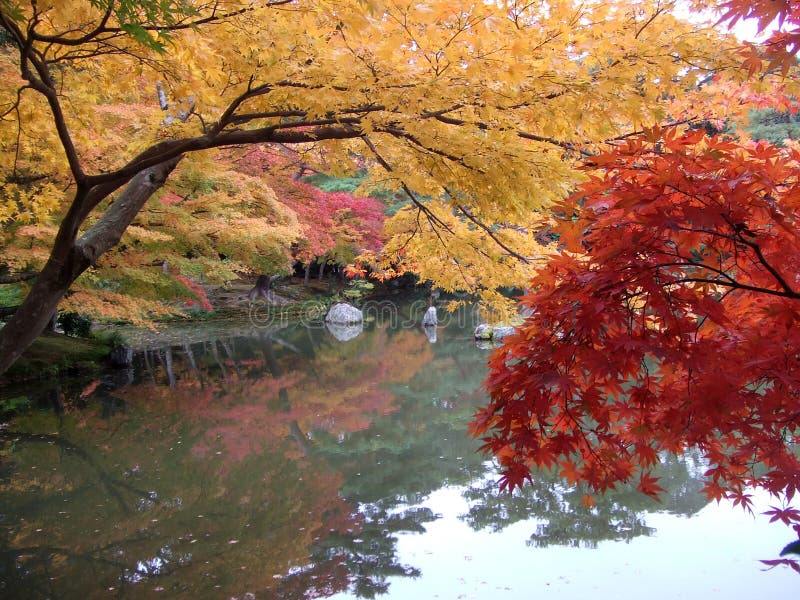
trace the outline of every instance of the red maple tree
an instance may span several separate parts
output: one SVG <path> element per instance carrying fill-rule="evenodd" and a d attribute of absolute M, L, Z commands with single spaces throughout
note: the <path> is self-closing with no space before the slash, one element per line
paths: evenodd
<path fill-rule="evenodd" d="M 722 12 L 719 23 L 726 23 L 731 27 L 744 20 L 752 20 L 756 22 L 759 33 L 770 32 L 769 36 L 763 43 L 758 45 L 747 43 L 742 50 L 745 66 L 752 74 L 764 70 L 764 58 L 768 69 L 779 67 L 786 73 L 795 62 L 794 58 L 800 49 L 800 4 L 794 0 L 728 0 L 720 2 L 718 7 Z"/>
<path fill-rule="evenodd" d="M 523 484 L 534 467 L 557 467 L 570 482 L 581 480 L 600 492 L 634 480 L 643 493 L 656 497 L 661 489 L 650 471 L 663 452 L 679 453 L 692 445 L 702 450 L 708 463 L 706 493 L 712 499 L 727 497 L 747 508 L 752 504 L 747 489 L 758 485 L 786 502 L 769 513 L 800 531 L 800 514 L 787 505 L 800 489 L 800 459 L 792 443 L 800 434 L 800 225 L 800 151 L 784 150 L 762 143 L 745 146 L 696 131 L 680 134 L 673 129 L 654 129 L 592 159 L 590 180 L 555 209 L 561 216 L 558 230 L 563 248 L 534 279 L 522 305 L 535 311 L 490 359 L 490 403 L 475 416 L 473 432 L 498 459 L 504 471 L 501 486 L 511 489 Z"/>
<path fill-rule="evenodd" d="M 350 262 L 362 250 L 379 250 L 382 246 L 382 234 L 384 215 L 384 205 L 372 197 L 358 197 L 345 192 L 327 192 L 298 180 L 282 177 L 269 178 L 271 186 L 281 202 L 289 207 L 297 216 L 303 230 L 303 239 L 296 253 L 296 259 L 306 264 L 317 258 L 326 256 L 343 264 Z"/>
<path fill-rule="evenodd" d="M 327 192 L 303 181 L 303 176 L 316 171 L 304 164 L 297 153 L 288 150 L 254 146 L 235 158 L 237 168 L 243 172 L 259 176 L 266 174 L 266 180 L 275 192 L 279 201 L 289 207 L 297 217 L 303 232 L 302 239 L 293 256 L 300 262 L 307 265 L 317 259 L 327 258 L 345 265 L 364 250 L 378 251 L 383 247 L 383 227 L 385 207 L 380 201 L 372 197 L 359 197 L 346 192 Z"/>
<path fill-rule="evenodd" d="M 752 503 L 748 488 L 761 487 L 778 500 L 765 514 L 800 531 L 800 512 L 790 504 L 800 490 L 800 459 L 795 444 L 800 434 L 800 240 L 800 151 L 795 147 L 779 149 L 764 143 L 744 144 L 694 131 L 654 128 L 588 160 L 589 181 L 556 208 L 561 249 L 535 277 L 521 303 L 531 315 L 492 357 L 487 385 L 492 399 L 475 417 L 470 429 L 497 458 L 503 470 L 501 486 L 511 490 L 523 484 L 535 467 L 557 468 L 570 482 L 583 481 L 599 492 L 633 481 L 643 493 L 656 497 L 661 490 L 651 470 L 663 453 L 679 453 L 692 446 L 701 449 L 707 462 L 705 490 L 710 499 L 728 498 L 749 510 Z M 742 66 L 752 73 L 790 64 L 798 52 L 800 8 L 795 2 L 733 2 L 720 3 L 724 22 L 754 17 L 762 30 L 775 18 L 780 27 L 762 47 L 749 46 Z M 785 564 L 800 572 L 798 561 L 780 558 L 764 564 Z"/>

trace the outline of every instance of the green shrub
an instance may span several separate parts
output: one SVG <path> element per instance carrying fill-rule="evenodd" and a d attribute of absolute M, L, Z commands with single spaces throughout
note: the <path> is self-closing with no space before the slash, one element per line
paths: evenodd
<path fill-rule="evenodd" d="M 90 318 L 86 315 L 74 312 L 67 312 L 59 314 L 58 322 L 66 335 L 73 337 L 88 338 L 91 334 L 91 329 L 92 323 Z"/>
<path fill-rule="evenodd" d="M 27 410 L 31 407 L 31 403 L 28 397 L 24 396 L 20 396 L 7 399 L 0 399 L 0 418 L 7 418 L 21 411 Z"/>

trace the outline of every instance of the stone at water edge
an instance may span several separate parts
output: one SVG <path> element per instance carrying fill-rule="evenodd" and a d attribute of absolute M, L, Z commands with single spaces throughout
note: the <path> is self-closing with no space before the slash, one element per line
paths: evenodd
<path fill-rule="evenodd" d="M 325 326 L 334 338 L 341 342 L 347 342 L 359 336 L 363 331 L 363 323 L 350 323 L 350 324 L 330 322 L 326 322 Z"/>
<path fill-rule="evenodd" d="M 363 315 L 361 310 L 347 303 L 335 303 L 329 310 L 325 317 L 325 321 L 329 323 L 350 324 L 359 323 L 363 322 Z"/>
<path fill-rule="evenodd" d="M 437 311 L 436 307 L 432 306 L 427 309 L 422 321 L 423 326 L 436 326 L 438 323 Z"/>
<path fill-rule="evenodd" d="M 485 324 L 479 324 L 476 328 L 474 334 L 475 339 L 482 340 L 488 340 L 492 339 L 492 335 L 493 327 L 489 325 L 484 323 Z"/>
<path fill-rule="evenodd" d="M 477 340 L 486 340 L 499 341 L 512 334 L 516 331 L 514 327 L 505 325 L 500 325 L 494 326 L 484 323 L 477 326 L 474 333 L 474 338 Z"/>
<path fill-rule="evenodd" d="M 495 341 L 500 341 L 506 337 L 512 334 L 516 331 L 514 327 L 508 326 L 499 326 L 494 326 L 492 333 L 492 339 Z"/>

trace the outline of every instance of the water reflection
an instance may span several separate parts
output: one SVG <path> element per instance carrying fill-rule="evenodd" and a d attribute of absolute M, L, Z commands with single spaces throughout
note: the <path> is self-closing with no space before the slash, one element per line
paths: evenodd
<path fill-rule="evenodd" d="M 604 495 L 593 497 L 595 503 L 590 511 L 581 504 L 586 490 L 579 486 L 567 486 L 553 473 L 539 472 L 530 484 L 512 496 L 497 494 L 497 484 L 495 478 L 487 478 L 471 483 L 463 494 L 469 503 L 469 509 L 461 518 L 475 530 L 485 529 L 500 531 L 517 522 L 535 519 L 539 521 L 527 544 L 535 547 L 560 546 L 596 548 L 602 541 L 628 541 L 636 537 L 651 535 L 656 531 L 647 525 L 644 517 L 647 512 L 665 509 L 676 514 L 691 515 L 701 510 L 707 503 L 701 492 L 702 488 L 699 453 L 691 452 L 679 458 L 664 456 L 660 466 L 654 471 L 667 485 L 663 502 L 658 502 L 630 488 L 613 490 Z"/>
<path fill-rule="evenodd" d="M 535 516 L 540 522 L 530 538 L 530 545 L 596 546 L 602 540 L 625 540 L 651 533 L 643 514 L 657 507 L 638 493 L 622 491 L 602 498 L 591 512 L 579 505 L 584 490 L 566 487 L 551 474 L 542 473 L 522 495 L 498 496 L 492 470 L 463 431 L 475 407 L 483 401 L 484 353 L 473 346 L 470 328 L 440 327 L 435 345 L 418 329 L 393 329 L 371 323 L 356 337 L 343 344 L 320 327 L 289 327 L 204 335 L 200 331 L 168 348 L 149 347 L 139 354 L 134 371 L 87 384 L 60 384 L 59 401 L 41 400 L 39 409 L 16 420 L 4 435 L 0 483 L 1 510 L 0 593 L 13 598 L 92 597 L 109 592 L 124 598 L 163 592 L 167 597 L 286 598 L 326 597 L 343 591 L 368 599 L 389 591 L 392 580 L 417 577 L 425 565 L 403 563 L 398 557 L 397 536 L 424 531 L 439 515 L 419 503 L 444 486 L 461 486 L 469 508 L 460 518 L 473 529 L 498 531 Z M 669 510 L 690 514 L 702 508 L 698 466 L 689 457 L 662 465 Z"/>

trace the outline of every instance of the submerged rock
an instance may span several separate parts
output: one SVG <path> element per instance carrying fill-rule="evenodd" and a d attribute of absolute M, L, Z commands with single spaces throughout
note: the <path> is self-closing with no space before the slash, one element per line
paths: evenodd
<path fill-rule="evenodd" d="M 325 318 L 326 323 L 347 324 L 363 323 L 363 315 L 361 310 L 347 303 L 335 303 L 329 310 Z"/>
<path fill-rule="evenodd" d="M 326 329 L 339 341 L 345 342 L 355 338 L 363 332 L 363 323 L 350 323 L 350 324 L 330 322 L 326 322 L 325 325 Z"/>

